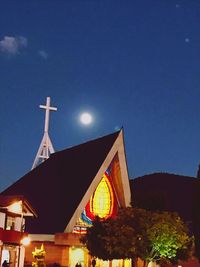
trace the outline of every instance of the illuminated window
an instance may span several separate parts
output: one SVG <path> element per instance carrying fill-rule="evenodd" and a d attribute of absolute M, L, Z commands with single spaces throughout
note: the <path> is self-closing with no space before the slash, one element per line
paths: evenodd
<path fill-rule="evenodd" d="M 7 216 L 6 226 L 6 230 L 14 230 L 15 221 L 15 217 Z"/>
<path fill-rule="evenodd" d="M 90 200 L 90 209 L 92 213 L 96 216 L 98 216 L 101 218 L 105 218 L 111 215 L 112 213 L 114 201 L 113 197 L 113 193 L 112 188 L 109 181 L 107 176 L 104 174 L 102 179 L 94 193 L 92 198 Z"/>
<path fill-rule="evenodd" d="M 77 222 L 75 227 L 74 228 L 73 232 L 76 233 L 85 233 L 87 228 L 91 226 L 93 221 L 96 215 L 102 219 L 106 219 L 115 215 L 116 213 L 116 203 L 113 189 L 110 181 L 108 172 L 105 172 L 100 182 L 95 191 L 91 197 L 85 208 L 81 214 L 81 216 Z"/>
<path fill-rule="evenodd" d="M 82 267 L 84 267 L 84 261 L 85 263 L 84 254 L 84 250 L 81 248 L 71 247 L 69 252 L 70 262 L 71 263 L 70 266 L 76 266 L 77 263 L 81 264 Z"/>
<path fill-rule="evenodd" d="M 4 249 L 2 250 L 1 261 L 1 265 L 2 267 L 2 263 L 4 262 L 5 259 L 7 262 L 10 262 L 10 253 L 8 249 Z"/>

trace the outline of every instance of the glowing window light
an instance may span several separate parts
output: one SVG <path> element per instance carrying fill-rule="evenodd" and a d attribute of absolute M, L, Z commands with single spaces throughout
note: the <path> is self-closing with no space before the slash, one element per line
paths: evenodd
<path fill-rule="evenodd" d="M 90 208 L 92 212 L 95 216 L 99 216 L 101 218 L 105 218 L 112 214 L 114 204 L 114 200 L 113 191 L 107 176 L 104 173 L 103 177 L 95 191 L 93 196 L 90 200 Z"/>
<path fill-rule="evenodd" d="M 77 264 L 75 263 L 80 263 L 83 267 L 84 265 L 84 249 L 75 247 L 71 247 L 69 252 L 70 254 L 70 259 L 71 263 L 70 266 L 74 266 Z"/>
<path fill-rule="evenodd" d="M 8 262 L 10 262 L 10 253 L 8 249 L 4 249 L 2 250 L 1 261 L 1 267 L 3 262 L 5 260 Z"/>
<path fill-rule="evenodd" d="M 111 184 L 109 178 L 109 173 L 106 171 L 103 176 L 99 184 L 90 199 L 77 222 L 73 230 L 73 233 L 85 234 L 87 227 L 90 227 L 92 224 L 93 219 L 94 221 L 95 216 L 99 216 L 102 219 L 107 219 L 107 218 L 115 215 L 116 213 L 116 205 L 115 201 L 114 192 Z"/>

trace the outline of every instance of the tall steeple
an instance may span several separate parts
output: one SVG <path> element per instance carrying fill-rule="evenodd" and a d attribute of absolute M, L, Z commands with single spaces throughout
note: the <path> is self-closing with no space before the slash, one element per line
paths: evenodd
<path fill-rule="evenodd" d="M 42 162 L 49 158 L 50 154 L 55 152 L 51 141 L 48 133 L 49 125 L 50 110 L 51 111 L 57 111 L 57 108 L 55 107 L 51 107 L 50 104 L 50 97 L 47 97 L 46 104 L 47 105 L 40 105 L 39 107 L 46 110 L 45 117 L 45 121 L 44 134 L 40 145 L 34 161 L 32 168 L 33 169 Z"/>

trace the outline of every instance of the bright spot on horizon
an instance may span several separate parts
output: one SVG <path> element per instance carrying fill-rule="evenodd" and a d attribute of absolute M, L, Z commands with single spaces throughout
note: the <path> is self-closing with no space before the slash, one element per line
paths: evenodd
<path fill-rule="evenodd" d="M 91 114 L 86 112 L 84 114 L 83 112 L 80 116 L 80 120 L 82 124 L 87 125 L 91 124 L 93 119 Z"/>

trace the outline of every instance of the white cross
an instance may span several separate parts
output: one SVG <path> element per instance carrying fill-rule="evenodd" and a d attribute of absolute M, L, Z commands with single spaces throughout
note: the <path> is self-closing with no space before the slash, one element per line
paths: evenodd
<path fill-rule="evenodd" d="M 49 123 L 49 119 L 50 111 L 57 111 L 57 108 L 53 107 L 50 106 L 50 97 L 47 97 L 46 106 L 45 105 L 41 105 L 38 107 L 45 109 L 46 111 L 45 118 L 45 122 L 44 135 L 41 142 L 40 146 L 37 153 L 36 157 L 32 166 L 32 170 L 33 169 L 39 164 L 39 161 L 43 161 L 49 158 L 50 154 L 55 152 L 53 147 L 52 143 L 48 134 Z"/>
<path fill-rule="evenodd" d="M 45 126 L 44 131 L 47 132 L 48 132 L 49 124 L 49 117 L 50 111 L 57 111 L 57 108 L 55 107 L 50 107 L 50 97 L 47 97 L 46 106 L 45 105 L 41 105 L 38 107 L 45 109 L 46 109 L 45 120 Z"/>

